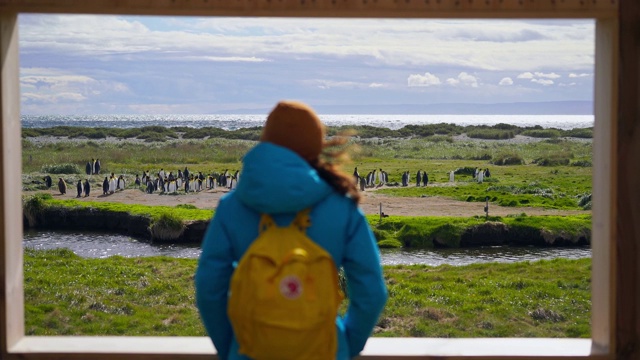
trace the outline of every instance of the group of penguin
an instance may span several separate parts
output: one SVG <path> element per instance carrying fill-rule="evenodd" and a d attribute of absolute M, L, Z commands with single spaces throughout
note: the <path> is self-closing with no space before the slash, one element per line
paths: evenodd
<path fill-rule="evenodd" d="M 77 187 L 77 197 L 85 197 L 89 196 L 91 187 L 88 178 L 84 183 L 80 180 L 78 180 Z M 61 194 L 66 194 L 67 190 L 67 185 L 63 178 L 59 178 L 58 185 L 58 189 Z M 52 177 L 48 175 L 43 178 L 46 188 L 50 188 L 52 185 Z"/>
<path fill-rule="evenodd" d="M 76 187 L 77 191 L 77 198 L 84 197 L 88 197 L 90 194 L 91 186 L 87 178 L 83 183 L 82 180 L 78 180 Z M 87 175 L 92 175 L 100 173 L 101 164 L 99 159 L 91 159 L 91 161 L 87 162 L 85 170 Z M 66 194 L 67 190 L 67 185 L 63 178 L 59 178 L 58 185 L 58 189 L 61 194 Z M 52 185 L 52 178 L 48 175 L 44 177 L 45 184 L 49 189 Z"/>
<path fill-rule="evenodd" d="M 365 176 L 360 176 L 360 175 L 356 166 L 353 173 L 355 182 L 359 185 L 360 191 L 365 191 L 366 188 L 377 187 L 383 186 L 389 182 L 387 172 L 381 169 L 371 171 Z M 418 170 L 416 177 L 416 186 L 427 186 L 429 179 L 426 171 Z M 402 173 L 402 186 L 408 186 L 411 179 L 409 170 Z"/>
<path fill-rule="evenodd" d="M 134 182 L 137 186 L 146 185 L 145 191 L 150 194 L 157 190 L 163 193 L 175 193 L 180 189 L 184 188 L 185 193 L 192 192 L 199 192 L 206 189 L 215 189 L 219 186 L 226 188 L 233 189 L 236 187 L 240 177 L 240 173 L 237 169 L 232 175 L 227 168 L 219 173 L 214 173 L 205 176 L 202 172 L 195 174 L 185 167 L 184 171 L 179 169 L 175 175 L 171 172 L 167 173 L 162 169 L 157 173 L 155 178 L 150 177 L 149 171 L 144 171 L 141 178 L 137 174 Z"/>
<path fill-rule="evenodd" d="M 134 182 L 136 186 L 146 185 L 146 193 L 152 193 L 157 190 L 163 193 L 174 193 L 183 188 L 186 193 L 191 192 L 198 192 L 207 189 L 216 189 L 218 186 L 230 189 L 235 189 L 240 178 L 240 170 L 230 173 L 228 168 L 219 173 L 215 173 L 205 176 L 201 171 L 196 174 L 190 172 L 186 166 L 184 171 L 179 170 L 175 176 L 173 172 L 165 173 L 164 169 L 159 170 L 154 180 L 148 171 L 143 171 L 142 177 L 136 174 Z M 124 190 L 126 187 L 126 181 L 124 175 L 116 176 L 113 172 L 109 176 L 105 177 L 102 185 L 103 195 L 112 194 L 119 190 Z M 77 198 L 90 196 L 91 186 L 88 178 L 84 182 L 78 179 L 77 186 Z M 100 174 L 101 165 L 99 159 L 93 159 L 86 164 L 86 171 L 87 175 L 91 175 Z M 63 178 L 59 178 L 58 183 L 58 189 L 61 194 L 67 194 L 68 186 Z M 47 188 L 51 188 L 53 179 L 47 174 L 43 179 Z"/>

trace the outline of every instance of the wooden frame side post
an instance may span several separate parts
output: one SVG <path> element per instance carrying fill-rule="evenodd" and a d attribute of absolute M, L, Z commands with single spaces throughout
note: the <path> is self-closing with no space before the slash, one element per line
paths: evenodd
<path fill-rule="evenodd" d="M 21 199 L 21 136 L 19 75 L 18 36 L 18 18 L 16 13 L 0 13 L 0 58 L 1 62 L 0 79 L 0 112 L 1 116 L 0 141 L 1 154 L 0 159 L 0 245 L 0 275 L 2 279 L 0 298 L 0 358 L 5 358 L 9 349 L 17 343 L 24 335 L 23 279 L 22 222 Z"/>
<path fill-rule="evenodd" d="M 617 119 L 617 75 L 618 23 L 617 19 L 596 20 L 595 36 L 595 69 L 594 112 L 595 116 L 593 154 L 593 201 L 594 207 L 592 211 L 593 220 L 592 225 L 592 289 L 599 289 L 592 293 L 592 345 L 594 353 L 610 354 L 615 352 L 615 315 L 615 271 L 613 267 L 616 262 L 615 237 L 616 198 L 615 183 L 617 169 L 615 146 L 616 137 L 615 126 Z"/>
<path fill-rule="evenodd" d="M 640 294 L 640 178 L 640 2 L 633 0 L 620 1 L 619 14 L 619 34 L 620 38 L 619 57 L 619 105 L 618 109 L 619 119 L 616 129 L 618 137 L 617 150 L 618 174 L 617 185 L 617 216 L 613 224 L 617 224 L 617 250 L 616 331 L 617 359 L 640 359 L 640 309 L 638 305 Z"/>

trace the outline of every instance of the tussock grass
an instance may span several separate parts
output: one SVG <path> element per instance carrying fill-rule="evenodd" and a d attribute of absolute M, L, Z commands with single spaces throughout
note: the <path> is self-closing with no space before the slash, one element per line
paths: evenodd
<path fill-rule="evenodd" d="M 174 240 L 180 237 L 184 231 L 186 227 L 182 219 L 173 213 L 162 213 L 153 221 L 150 227 L 150 230 L 152 238 L 162 241 L 169 241 Z"/>
<path fill-rule="evenodd" d="M 560 260 L 501 264 L 485 264 L 456 267 L 402 266 L 383 267 L 390 298 L 373 336 L 464 337 L 590 337 L 590 259 Z M 198 260 L 160 257 L 140 258 L 125 258 L 117 256 L 104 259 L 80 258 L 68 250 L 26 250 L 24 271 L 25 329 L 27 335 L 207 336 L 195 306 L 193 279 Z"/>

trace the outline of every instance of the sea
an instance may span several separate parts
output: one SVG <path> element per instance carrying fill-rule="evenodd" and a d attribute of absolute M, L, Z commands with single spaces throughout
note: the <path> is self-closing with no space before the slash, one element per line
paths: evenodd
<path fill-rule="evenodd" d="M 176 115 L 138 115 L 21 115 L 22 128 L 43 128 L 61 126 L 85 127 L 132 128 L 150 126 L 177 127 L 191 127 L 195 128 L 212 127 L 228 130 L 233 130 L 250 127 L 262 126 L 267 118 L 264 114 L 244 114 L 236 115 L 232 114 Z M 371 115 L 362 114 L 358 115 L 322 115 L 318 115 L 326 126 L 365 125 L 388 128 L 394 130 L 399 129 L 407 125 L 422 125 L 443 123 L 454 124 L 462 126 L 477 125 L 494 125 L 502 123 L 524 127 L 540 126 L 544 128 L 555 128 L 563 130 L 592 127 L 594 123 L 594 115 L 381 115 L 377 114 Z"/>

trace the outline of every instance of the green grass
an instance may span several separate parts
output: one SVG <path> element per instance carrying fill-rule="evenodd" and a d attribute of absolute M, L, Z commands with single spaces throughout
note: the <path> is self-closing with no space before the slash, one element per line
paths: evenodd
<path fill-rule="evenodd" d="M 200 209 L 191 207 L 179 206 L 152 206 L 132 204 L 68 200 L 61 200 L 50 198 L 45 198 L 42 204 L 38 203 L 39 206 L 50 206 L 55 207 L 59 206 L 66 207 L 77 207 L 92 208 L 104 211 L 119 212 L 128 213 L 134 215 L 141 215 L 148 216 L 155 221 L 161 221 L 169 227 L 176 226 L 176 221 L 199 220 L 209 220 L 213 215 L 213 210 Z"/>
<path fill-rule="evenodd" d="M 384 273 L 390 297 L 373 336 L 416 337 L 590 337 L 590 259 L 572 260 L 557 260 L 508 264 L 486 264 L 457 267 L 402 266 L 384 267 Z M 27 335 L 118 335 L 141 336 L 206 336 L 194 304 L 193 276 L 198 262 L 193 259 L 178 259 L 165 257 L 88 259 L 78 257 L 68 250 L 26 250 L 24 271 L 25 329 Z"/>
<path fill-rule="evenodd" d="M 377 336 L 404 337 L 590 337 L 590 259 L 574 260 L 557 259 L 557 260 L 508 264 L 481 264 L 458 267 L 444 265 L 439 267 L 419 266 L 394 266 L 385 270 L 390 297 L 384 314 L 379 324 L 383 328 L 378 330 Z"/>

